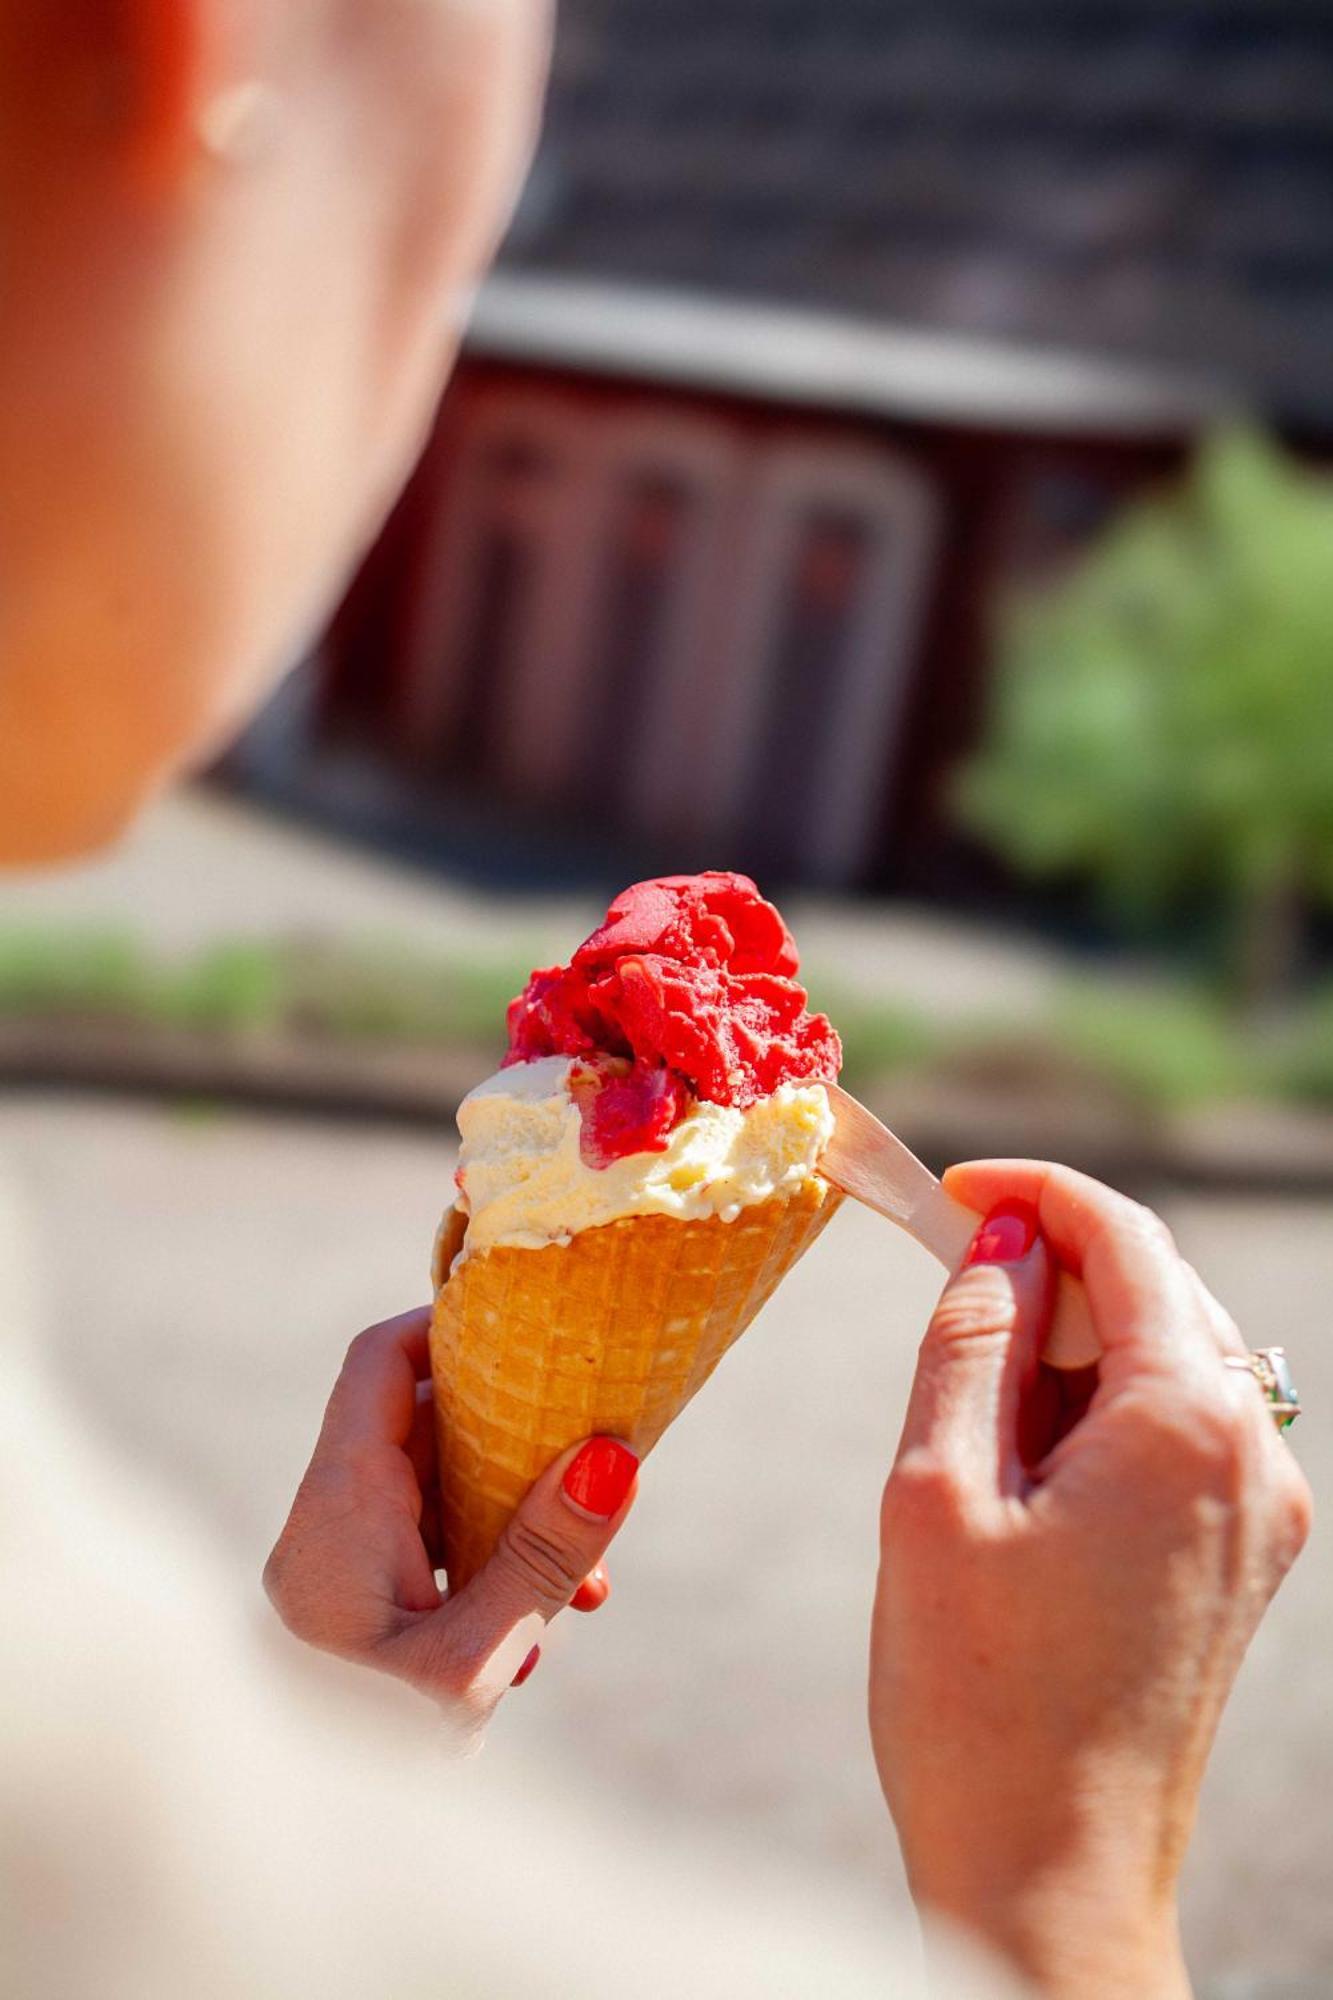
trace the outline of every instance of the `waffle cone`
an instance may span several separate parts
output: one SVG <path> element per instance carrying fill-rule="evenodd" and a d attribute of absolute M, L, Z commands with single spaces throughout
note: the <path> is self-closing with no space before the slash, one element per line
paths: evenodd
<path fill-rule="evenodd" d="M 622 1437 L 642 1457 L 652 1448 L 837 1209 L 842 1196 L 815 1178 L 797 1193 L 747 1207 L 733 1220 L 634 1216 L 577 1233 L 568 1244 L 531 1249 L 500 1245 L 450 1268 L 464 1240 L 467 1219 L 455 1210 L 445 1217 L 437 1247 L 431 1357 L 441 1473 L 442 1531 L 450 1588 L 460 1589 L 487 1560 L 503 1528 L 532 1481 L 568 1446 L 595 1433 Z"/>

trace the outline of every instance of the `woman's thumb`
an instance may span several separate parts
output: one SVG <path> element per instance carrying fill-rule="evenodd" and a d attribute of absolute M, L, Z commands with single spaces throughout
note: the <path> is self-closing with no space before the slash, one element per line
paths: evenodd
<path fill-rule="evenodd" d="M 1053 1265 L 1041 1235 L 1035 1208 L 1025 1200 L 1000 1203 L 983 1221 L 957 1273 L 947 1282 L 922 1343 L 898 1455 L 900 1461 L 910 1452 L 921 1453 L 949 1471 L 958 1487 L 982 1499 L 1010 1490 L 1022 1475 L 1018 1444 L 1018 1420 L 1024 1388 L 1035 1370 L 1051 1317 Z"/>
<path fill-rule="evenodd" d="M 515 1612 L 522 1617 L 535 1612 L 548 1621 L 564 1608 L 583 1580 L 596 1565 L 629 1511 L 637 1488 L 638 1457 L 629 1446 L 614 1438 L 597 1436 L 564 1454 L 535 1482 L 509 1522 L 489 1562 L 462 1594 L 478 1609 L 502 1621 Z"/>
<path fill-rule="evenodd" d="M 478 1574 L 402 1637 L 400 1672 L 482 1720 L 511 1680 L 526 1669 L 548 1623 L 562 1610 L 599 1561 L 630 1510 L 637 1487 L 638 1457 L 625 1443 L 598 1435 L 565 1452 L 534 1482 L 504 1530 L 492 1556 Z"/>

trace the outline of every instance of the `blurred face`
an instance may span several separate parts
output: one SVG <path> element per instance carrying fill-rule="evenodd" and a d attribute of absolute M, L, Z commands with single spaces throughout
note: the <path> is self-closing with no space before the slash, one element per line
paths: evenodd
<path fill-rule="evenodd" d="M 546 0 L 67 0 L 0 0 L 0 261 L 6 294 L 0 348 L 0 859 L 32 860 L 76 852 L 112 835 L 156 785 L 224 740 L 297 652 L 387 509 L 419 449 L 455 348 L 470 292 L 484 270 L 527 164 L 545 60 Z"/>

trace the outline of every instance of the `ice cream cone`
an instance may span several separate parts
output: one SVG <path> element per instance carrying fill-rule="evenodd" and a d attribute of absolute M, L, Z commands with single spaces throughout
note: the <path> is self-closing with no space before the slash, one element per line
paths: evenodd
<path fill-rule="evenodd" d="M 483 1566 L 528 1485 L 568 1446 L 595 1433 L 620 1437 L 642 1457 L 651 1449 L 837 1209 L 842 1196 L 815 1176 L 795 1192 L 746 1206 L 734 1219 L 635 1215 L 577 1232 L 568 1243 L 529 1248 L 500 1244 L 451 1267 L 465 1239 L 466 1216 L 452 1210 L 442 1225 L 435 1258 L 436 1296 L 430 1345 L 439 1449 L 444 1550 L 451 1589 L 459 1589 Z"/>

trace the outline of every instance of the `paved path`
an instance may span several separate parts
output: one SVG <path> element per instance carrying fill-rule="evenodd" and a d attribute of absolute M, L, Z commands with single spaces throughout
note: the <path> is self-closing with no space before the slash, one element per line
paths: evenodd
<path fill-rule="evenodd" d="M 523 1699 L 510 1705 L 487 1753 L 541 1785 L 597 1784 L 609 1815 L 640 1803 L 709 1843 L 718 1836 L 801 1863 L 816 1895 L 835 1869 L 902 1901 L 902 1881 L 862 1735 L 863 1638 L 872 1573 L 876 1499 L 936 1276 L 914 1246 L 860 1212 L 842 1214 L 648 1467 L 641 1503 L 616 1552 L 617 1596 L 593 1626 L 570 1619 Z M 51 1345 L 70 1387 L 122 1446 L 215 1529 L 250 1586 L 302 1464 L 345 1341 L 361 1323 L 419 1299 L 436 1213 L 449 1192 L 452 1154 L 431 1138 L 56 1100 L 0 1101 L 0 1147 L 31 1199 L 46 1250 Z M 1326 1887 L 1333 1744 L 1328 1699 L 1333 1560 L 1320 1534 L 1256 1645 L 1219 1742 L 1189 1877 L 1188 1928 L 1193 1959 L 1210 2000 L 1310 2000 L 1333 1989 L 1333 1904 Z M 1321 1207 L 1194 1199 L 1164 1204 L 1184 1245 L 1234 1308 L 1252 1341 L 1289 1341 L 1312 1412 L 1296 1435 L 1326 1507 L 1333 1499 L 1333 1344 L 1322 1338 L 1333 1288 L 1333 1232 Z"/>

